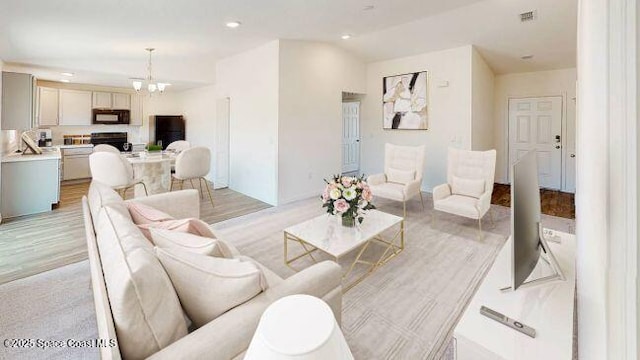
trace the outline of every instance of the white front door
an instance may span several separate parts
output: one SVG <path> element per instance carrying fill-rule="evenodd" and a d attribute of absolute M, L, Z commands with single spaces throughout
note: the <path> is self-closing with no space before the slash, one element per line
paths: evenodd
<path fill-rule="evenodd" d="M 230 107 L 230 99 L 228 98 L 217 99 L 216 108 L 216 145 L 215 143 L 216 153 L 215 164 L 216 171 L 214 184 L 215 188 L 223 188 L 229 186 L 229 155 Z"/>
<path fill-rule="evenodd" d="M 552 189 L 561 189 L 562 159 L 562 96 L 549 97 L 514 99 L 509 99 L 509 152 L 510 166 L 529 150 L 537 150 L 537 155 L 539 182 L 540 187 Z"/>
<path fill-rule="evenodd" d="M 344 102 L 342 105 L 343 109 L 342 113 L 343 117 L 343 130 L 342 153 L 342 173 L 358 171 L 359 169 L 360 150 L 359 143 L 360 139 L 359 128 L 359 116 L 360 102 Z"/>

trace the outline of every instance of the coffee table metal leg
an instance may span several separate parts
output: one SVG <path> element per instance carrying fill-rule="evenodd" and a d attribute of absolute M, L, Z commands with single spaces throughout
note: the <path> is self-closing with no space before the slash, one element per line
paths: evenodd
<path fill-rule="evenodd" d="M 308 255 L 317 264 L 317 260 L 313 257 L 312 253 L 319 249 L 314 247 L 311 249 L 307 248 L 307 244 L 303 241 L 285 232 L 284 235 L 284 259 L 285 265 L 289 266 L 292 262 L 301 258 Z M 288 241 L 294 241 L 300 244 L 304 248 L 305 252 L 293 258 L 289 259 L 288 256 Z"/>

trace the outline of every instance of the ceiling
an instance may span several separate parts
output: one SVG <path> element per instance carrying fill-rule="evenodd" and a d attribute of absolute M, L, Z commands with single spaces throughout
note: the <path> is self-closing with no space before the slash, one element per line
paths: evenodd
<path fill-rule="evenodd" d="M 143 77 L 146 73 L 146 47 L 154 47 L 154 75 L 158 80 L 174 84 L 173 89 L 189 88 L 215 82 L 215 64 L 217 60 L 252 48 L 279 38 L 330 42 L 349 50 L 368 62 L 410 55 L 468 44 L 476 44 L 496 73 L 527 71 L 575 66 L 576 20 L 577 0 L 392 0 L 326 0 L 322 1 L 272 0 L 268 2 L 261 0 L 135 0 L 57 0 L 3 0 L 0 4 L 0 58 L 14 68 L 28 70 L 43 79 L 60 80 L 60 71 L 70 71 L 76 74 L 71 81 L 112 86 L 130 86 L 129 77 Z M 520 24 L 517 13 L 536 8 L 540 19 L 528 24 Z M 223 25 L 230 20 L 239 20 L 243 25 L 236 29 L 229 29 Z M 524 63 L 519 56 L 533 53 L 535 58 Z M 346 33 L 354 35 L 350 40 L 341 40 L 340 36 Z"/>

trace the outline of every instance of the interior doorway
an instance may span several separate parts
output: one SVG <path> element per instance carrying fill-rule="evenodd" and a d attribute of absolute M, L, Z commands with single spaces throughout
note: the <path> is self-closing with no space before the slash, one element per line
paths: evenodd
<path fill-rule="evenodd" d="M 360 101 L 344 101 L 342 104 L 342 173 L 349 173 L 358 172 L 360 168 Z"/>
<path fill-rule="evenodd" d="M 539 184 L 541 188 L 557 190 L 562 189 L 562 154 L 563 134 L 562 130 L 563 108 L 563 96 L 550 96 L 545 97 L 513 98 L 509 99 L 509 160 L 510 168 L 523 155 L 532 149 L 537 152 Z"/>
<path fill-rule="evenodd" d="M 215 169 L 216 169 L 214 185 L 215 188 L 224 188 L 229 186 L 229 171 L 230 139 L 230 98 L 222 98 L 217 100 L 216 105 L 216 126 L 215 163 Z"/>

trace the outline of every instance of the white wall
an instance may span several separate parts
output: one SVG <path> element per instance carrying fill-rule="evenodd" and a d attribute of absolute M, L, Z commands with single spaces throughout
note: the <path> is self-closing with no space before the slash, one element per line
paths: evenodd
<path fill-rule="evenodd" d="M 564 140 L 563 159 L 563 166 L 569 161 L 568 156 L 571 151 L 575 149 L 575 134 L 576 104 L 574 100 L 576 92 L 576 68 L 557 70 L 500 75 L 495 77 L 495 95 L 494 102 L 495 124 L 495 147 L 497 151 L 496 174 L 496 182 L 503 183 L 508 183 L 509 166 L 508 161 L 508 99 L 522 97 L 563 96 L 563 135 Z M 567 172 L 573 176 L 573 171 Z"/>
<path fill-rule="evenodd" d="M 471 146 L 472 150 L 489 150 L 494 148 L 494 74 L 491 68 L 487 64 L 481 54 L 473 46 L 472 55 L 472 108 L 471 112 L 472 120 L 472 135 Z"/>
<path fill-rule="evenodd" d="M 341 171 L 342 141 L 342 92 L 365 92 L 365 66 L 361 61 L 340 48 L 324 43 L 304 41 L 280 40 L 280 62 L 278 140 L 278 193 L 279 203 L 285 203 L 319 194 L 323 186 L 323 179 Z"/>
<path fill-rule="evenodd" d="M 277 204 L 277 166 L 278 123 L 279 41 L 274 41 L 257 48 L 219 61 L 216 65 L 217 92 L 219 98 L 230 97 L 230 188 L 270 204 Z"/>
<path fill-rule="evenodd" d="M 367 95 L 362 104 L 361 135 L 361 170 L 367 174 L 379 173 L 383 170 L 384 154 L 384 143 L 391 143 L 401 145 L 426 145 L 425 171 L 422 189 L 430 192 L 433 187 L 446 181 L 447 148 L 451 146 L 467 149 L 471 149 L 471 92 L 472 46 L 465 46 L 457 48 L 391 60 L 367 64 Z M 428 88 L 428 130 L 382 130 L 382 85 L 383 77 L 425 70 L 429 71 Z M 443 88 L 435 85 L 442 81 L 448 81 L 449 85 Z"/>
<path fill-rule="evenodd" d="M 215 157 L 216 108 L 217 90 L 215 85 L 212 85 L 185 91 L 179 94 L 182 110 L 186 123 L 186 139 L 190 142 L 192 146 L 203 146 L 208 147 L 212 151 L 210 172 L 207 178 L 212 181 L 215 179 Z"/>
<path fill-rule="evenodd" d="M 577 64 L 579 80 L 578 89 L 580 125 L 577 132 L 577 150 L 580 155 L 577 159 L 576 219 L 577 251 L 577 292 L 579 347 L 580 359 L 608 359 L 608 328 L 607 309 L 608 241 L 614 241 L 608 237 L 607 223 L 609 215 L 607 189 L 608 149 L 606 122 L 608 118 L 608 14 L 608 0 L 595 1 L 580 1 L 578 20 L 578 59 Z"/>

